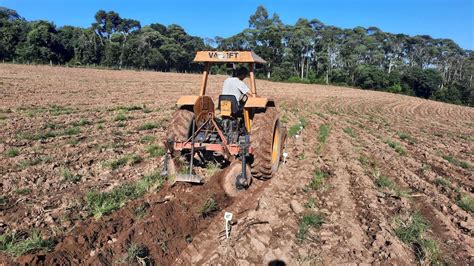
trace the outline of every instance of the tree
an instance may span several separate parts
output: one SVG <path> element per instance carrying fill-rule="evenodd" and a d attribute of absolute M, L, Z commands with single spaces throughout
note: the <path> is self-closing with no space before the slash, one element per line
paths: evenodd
<path fill-rule="evenodd" d="M 10 21 L 17 20 L 24 20 L 17 12 L 17 11 L 4 7 L 0 7 L 0 20 L 12 20 Z"/>
<path fill-rule="evenodd" d="M 137 20 L 121 18 L 119 14 L 113 11 L 106 12 L 103 10 L 99 10 L 95 16 L 95 21 L 91 26 L 102 39 L 107 39 L 108 43 L 100 42 L 105 46 L 105 59 L 107 65 L 116 65 L 120 70 L 123 64 L 125 47 L 127 43 L 129 35 L 135 31 L 140 29 L 141 25 Z M 114 57 L 118 55 L 118 59 Z"/>
<path fill-rule="evenodd" d="M 415 67 L 408 70 L 402 77 L 402 82 L 407 86 L 412 89 L 416 96 L 426 98 L 430 98 L 440 87 L 442 83 L 442 78 L 440 74 L 436 70 L 432 69 L 423 69 Z"/>
<path fill-rule="evenodd" d="M 30 24 L 31 28 L 27 35 L 26 41 L 16 50 L 20 59 L 24 62 L 49 63 L 53 62 L 55 63 L 59 63 L 63 61 L 63 48 L 58 41 L 56 28 L 52 23 L 44 21 L 37 21 Z"/>

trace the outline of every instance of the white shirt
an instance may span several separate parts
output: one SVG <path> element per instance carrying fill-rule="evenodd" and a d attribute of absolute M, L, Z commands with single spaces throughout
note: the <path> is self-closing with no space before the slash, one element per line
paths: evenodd
<path fill-rule="evenodd" d="M 234 95 L 236 98 L 238 102 L 242 94 L 246 94 L 249 90 L 249 89 L 245 83 L 238 78 L 236 77 L 228 77 L 224 82 L 222 90 L 222 95 Z"/>

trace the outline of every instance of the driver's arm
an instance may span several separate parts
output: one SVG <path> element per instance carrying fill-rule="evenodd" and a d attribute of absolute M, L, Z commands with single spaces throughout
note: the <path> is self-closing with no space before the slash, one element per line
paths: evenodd
<path fill-rule="evenodd" d="M 250 90 L 244 82 L 240 82 L 242 83 L 238 86 L 238 88 L 242 94 L 246 94 L 247 96 L 251 96 Z"/>

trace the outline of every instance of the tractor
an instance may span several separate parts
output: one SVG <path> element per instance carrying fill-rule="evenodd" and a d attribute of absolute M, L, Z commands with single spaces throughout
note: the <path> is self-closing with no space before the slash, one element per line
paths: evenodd
<path fill-rule="evenodd" d="M 252 177 L 266 180 L 272 178 L 278 170 L 287 130 L 281 125 L 277 108 L 274 100 L 257 95 L 255 76 L 256 64 L 266 64 L 266 61 L 251 51 L 198 51 L 193 61 L 204 63 L 204 68 L 199 95 L 193 95 L 181 96 L 176 104 L 178 108 L 172 116 L 165 142 L 166 150 L 164 175 L 173 175 L 176 182 L 203 183 L 203 177 L 194 174 L 193 167 L 198 164 L 204 166 L 209 162 L 213 161 L 225 167 L 225 176 L 221 184 L 227 194 L 234 197 L 249 187 L 252 181 Z M 250 83 L 250 98 L 245 94 L 239 99 L 232 95 L 220 95 L 216 107 L 212 98 L 206 95 L 206 90 L 210 68 L 212 63 L 222 63 L 229 65 L 244 64 L 248 64 Z M 186 173 L 177 174 L 177 161 L 180 157 L 185 164 Z"/>

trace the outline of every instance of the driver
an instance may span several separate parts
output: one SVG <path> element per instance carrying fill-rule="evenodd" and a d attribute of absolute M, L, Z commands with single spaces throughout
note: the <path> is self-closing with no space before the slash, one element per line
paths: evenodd
<path fill-rule="evenodd" d="M 236 98 L 237 102 L 239 102 L 242 96 L 242 95 L 247 94 L 247 96 L 251 96 L 249 94 L 249 89 L 245 83 L 243 81 L 248 75 L 248 71 L 246 67 L 241 67 L 237 69 L 235 73 L 235 77 L 230 77 L 225 80 L 223 86 L 222 91 L 222 95 L 234 95 Z"/>

